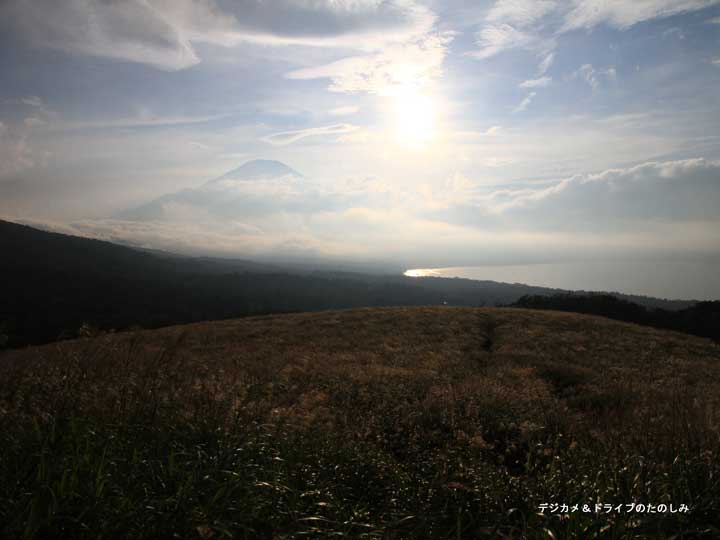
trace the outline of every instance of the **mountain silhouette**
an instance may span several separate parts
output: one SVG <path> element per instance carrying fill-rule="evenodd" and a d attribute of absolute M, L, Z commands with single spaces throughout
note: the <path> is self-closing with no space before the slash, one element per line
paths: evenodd
<path fill-rule="evenodd" d="M 206 185 L 217 183 L 223 180 L 248 180 L 277 179 L 285 177 L 289 177 L 302 178 L 302 175 L 287 165 L 279 161 L 273 160 L 254 160 L 248 162 L 237 168 L 215 179 L 209 181 Z"/>
<path fill-rule="evenodd" d="M 203 219 L 237 220 L 249 215 L 267 212 L 270 204 L 274 206 L 285 204 L 289 208 L 305 201 L 307 197 L 307 186 L 303 185 L 304 176 L 282 162 L 271 160 L 252 160 L 221 176 L 208 181 L 199 187 L 185 189 L 159 197 L 147 203 L 115 214 L 114 218 L 132 221 L 195 221 L 199 217 Z"/>

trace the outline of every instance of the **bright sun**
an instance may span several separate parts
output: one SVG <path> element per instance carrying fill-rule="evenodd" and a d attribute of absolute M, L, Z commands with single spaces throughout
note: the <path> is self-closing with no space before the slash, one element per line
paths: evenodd
<path fill-rule="evenodd" d="M 436 109 L 435 102 L 429 96 L 422 93 L 418 89 L 411 88 L 398 93 L 395 97 L 395 137 L 398 144 L 408 147 L 421 147 L 436 137 Z"/>

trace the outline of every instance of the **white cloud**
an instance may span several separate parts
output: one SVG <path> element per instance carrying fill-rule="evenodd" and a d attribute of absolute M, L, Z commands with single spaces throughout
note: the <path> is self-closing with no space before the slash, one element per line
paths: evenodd
<path fill-rule="evenodd" d="M 530 92 L 512 111 L 514 113 L 518 113 L 526 110 L 529 105 L 537 93 L 535 92 Z"/>
<path fill-rule="evenodd" d="M 321 46 L 337 46 L 368 50 L 375 50 L 387 43 L 405 41 L 426 34 L 435 25 L 436 17 L 434 13 L 417 0 L 275 0 L 271 3 L 261 0 L 237 0 L 232 3 L 224 4 L 230 13 L 234 15 L 243 39 L 268 44 L 297 44 Z"/>
<path fill-rule="evenodd" d="M 695 158 L 684 160 L 661 162 L 648 162 L 633 167 L 609 169 L 599 173 L 577 175 L 554 183 L 547 187 L 498 190 L 491 193 L 485 198 L 486 210 L 496 214 L 514 214 L 519 221 L 529 220 L 539 226 L 543 223 L 555 225 L 569 225 L 568 216 L 587 224 L 592 222 L 598 227 L 622 227 L 628 221 L 654 220 L 672 222 L 679 220 L 720 220 L 720 185 L 715 180 L 720 172 L 720 162 Z"/>
<path fill-rule="evenodd" d="M 544 75 L 548 70 L 551 66 L 554 60 L 555 56 L 555 52 L 549 52 L 543 59 L 540 63 L 538 67 L 538 71 L 540 75 Z"/>
<path fill-rule="evenodd" d="M 485 157 L 479 160 L 479 164 L 485 167 L 493 168 L 502 167 L 513 164 L 516 160 L 512 157 L 492 156 L 488 156 L 490 157 Z"/>
<path fill-rule="evenodd" d="M 356 130 L 342 135 L 336 139 L 338 142 L 354 144 L 364 144 L 372 142 L 374 140 L 373 135 L 369 130 L 365 129 L 358 129 Z"/>
<path fill-rule="evenodd" d="M 540 75 L 545 74 L 553 62 L 557 36 L 565 32 L 582 28 L 591 28 L 600 24 L 607 24 L 619 29 L 626 29 L 640 22 L 698 10 L 714 5 L 720 4 L 719 0 L 537 0 L 496 0 L 485 16 L 481 27 L 476 33 L 476 42 L 478 49 L 467 54 L 478 59 L 485 59 L 510 49 L 522 49 L 534 52 L 543 58 L 537 68 Z M 552 35 L 547 30 L 546 18 L 551 15 L 559 18 L 564 25 Z"/>
<path fill-rule="evenodd" d="M 23 105 L 32 107 L 45 108 L 45 103 L 41 98 L 37 96 L 26 96 L 20 98 L 8 99 L 2 100 L 0 103 L 7 105 Z"/>
<path fill-rule="evenodd" d="M 45 162 L 47 152 L 38 152 L 33 143 L 33 132 L 40 128 L 48 128 L 58 115 L 48 108 L 43 100 L 37 96 L 30 95 L 18 98 L 11 98 L 0 100 L 0 105 L 7 105 L 17 109 L 14 114 L 8 117 L 13 119 L 0 122 L 0 178 L 22 173 Z M 24 114 L 29 114 L 23 118 Z"/>
<path fill-rule="evenodd" d="M 635 127 L 640 126 L 652 120 L 654 116 L 653 112 L 641 112 L 639 113 L 632 113 L 616 114 L 596 120 L 600 123 L 616 126 Z"/>
<path fill-rule="evenodd" d="M 602 80 L 616 80 L 617 76 L 616 69 L 612 66 L 608 68 L 599 70 L 595 69 L 592 64 L 584 64 L 568 77 L 570 80 L 579 79 L 583 80 L 595 91 L 600 85 Z"/>
<path fill-rule="evenodd" d="M 518 86 L 522 88 L 527 88 L 546 87 L 550 85 L 552 81 L 552 77 L 545 76 L 540 78 L 531 80 L 526 80 Z"/>
<path fill-rule="evenodd" d="M 145 248 L 163 249 L 183 253 L 191 253 L 200 251 L 206 253 L 236 255 L 245 251 L 256 254 L 271 246 L 273 242 L 279 240 L 265 236 L 261 230 L 255 226 L 239 222 L 227 223 L 222 227 L 208 221 L 162 222 L 144 222 L 106 219 L 108 220 L 85 220 L 72 222 L 67 224 L 51 223 L 43 223 L 44 227 L 57 232 L 93 238 Z M 30 225 L 39 225 L 30 221 Z"/>
<path fill-rule="evenodd" d="M 35 107 L 44 107 L 45 105 L 42 99 L 37 96 L 29 96 L 27 97 L 21 99 L 21 100 L 24 104 Z"/>
<path fill-rule="evenodd" d="M 455 172 L 439 182 L 432 184 L 429 183 L 418 186 L 417 190 L 421 196 L 421 204 L 424 209 L 432 209 L 467 203 L 475 198 L 480 188 L 476 182 L 459 172 Z"/>
<path fill-rule="evenodd" d="M 631 256 L 672 251 L 720 255 L 720 240 L 716 233 L 720 220 L 720 162 L 698 159 L 677 161 L 649 162 L 633 167 L 610 169 L 594 174 L 583 174 L 541 185 L 488 189 L 483 183 L 460 173 L 450 174 L 432 186 L 421 182 L 405 191 L 396 184 L 372 176 L 339 180 L 325 190 L 309 194 L 305 179 L 299 185 L 288 185 L 286 180 L 275 182 L 239 182 L 225 186 L 216 194 L 221 204 L 229 197 L 235 201 L 226 214 L 215 216 L 206 210 L 208 194 L 179 192 L 174 199 L 165 199 L 169 220 L 136 221 L 120 220 L 85 220 L 65 226 L 65 232 L 174 251 L 254 256 L 283 254 L 289 245 L 327 255 L 358 256 L 416 256 L 434 258 L 432 265 L 472 264 L 468 254 L 480 250 L 487 256 L 509 259 L 523 255 L 529 260 L 551 256 L 584 253 L 617 255 L 620 250 Z"/>
<path fill-rule="evenodd" d="M 556 11 L 560 4 L 554 0 L 497 0 L 485 16 L 482 27 L 475 33 L 476 43 L 479 48 L 466 54 L 478 59 L 486 59 L 507 50 L 519 48 L 531 51 L 543 57 L 539 69 L 541 75 L 546 72 L 554 58 L 553 51 L 556 45 L 554 37 L 544 37 L 538 28 L 542 20 L 548 15 Z"/>
<path fill-rule="evenodd" d="M 664 31 L 662 35 L 667 38 L 676 38 L 681 40 L 685 40 L 686 36 L 682 29 L 677 27 L 673 27 Z"/>
<path fill-rule="evenodd" d="M 337 184 L 339 190 L 343 193 L 349 193 L 354 195 L 372 193 L 387 193 L 392 190 L 388 183 L 377 177 L 373 176 L 367 176 L 363 177 L 350 177 L 343 180 Z"/>
<path fill-rule="evenodd" d="M 40 118 L 34 117 L 27 117 L 24 121 L 25 126 L 29 128 L 33 128 L 43 126 L 47 124 L 48 123 L 44 120 Z"/>
<path fill-rule="evenodd" d="M 0 105 L 5 105 L 18 107 L 21 109 L 31 109 L 26 112 L 32 116 L 27 117 L 24 123 L 26 127 L 35 127 L 49 124 L 51 120 L 56 120 L 58 116 L 56 112 L 52 110 L 45 104 L 44 100 L 37 96 L 31 95 L 18 98 L 9 98 L 0 101 Z"/>
<path fill-rule="evenodd" d="M 538 43 L 538 38 L 514 27 L 508 24 L 503 23 L 501 24 L 491 24 L 483 27 L 476 35 L 476 44 L 480 48 L 467 54 L 478 59 L 484 59 L 489 58 L 505 50 L 516 48 L 523 48 L 527 49 L 534 48 Z"/>
<path fill-rule="evenodd" d="M 471 143 L 481 141 L 486 141 L 490 138 L 495 138 L 501 135 L 503 128 L 499 125 L 495 125 L 483 130 L 459 130 L 450 132 L 446 135 L 455 142 L 461 143 Z"/>
<path fill-rule="evenodd" d="M 567 31 L 583 28 L 590 28 L 602 24 L 606 24 L 621 29 L 626 29 L 638 23 L 652 19 L 672 16 L 681 13 L 699 10 L 710 6 L 719 4 L 720 0 L 573 0 L 573 8 L 566 14 L 563 30 Z"/>
<path fill-rule="evenodd" d="M 439 207 L 420 206 L 418 212 L 442 225 L 449 224 L 459 227 L 469 242 L 481 242 L 467 233 L 467 229 L 475 229 L 480 234 L 497 234 L 504 238 L 507 253 L 517 253 L 523 249 L 521 240 L 535 238 L 539 251 L 530 258 L 542 257 L 541 251 L 564 252 L 565 256 L 601 255 L 641 257 L 656 253 L 666 257 L 671 253 L 679 254 L 686 259 L 691 256 L 720 257 L 720 238 L 716 233 L 720 224 L 720 185 L 717 181 L 720 171 L 720 162 L 701 159 L 690 159 L 670 162 L 649 162 L 633 167 L 606 170 L 600 173 L 578 175 L 543 186 L 510 187 L 481 192 L 474 191 L 463 197 L 447 197 Z"/>
<path fill-rule="evenodd" d="M 552 0 L 498 0 L 490 10 L 486 16 L 486 20 L 492 22 L 507 22 L 522 27 L 526 27 L 534 24 L 541 18 L 555 10 L 557 6 L 556 2 Z"/>
<path fill-rule="evenodd" d="M 196 141 L 192 140 L 187 142 L 188 145 L 196 149 L 204 151 L 213 149 L 212 148 L 212 147 L 208 145 L 198 141 Z"/>
<path fill-rule="evenodd" d="M 118 3 L 99 0 L 65 0 L 59 3 L 52 0 L 8 0 L 0 9 L 0 17 L 11 31 L 18 32 L 36 46 L 58 49 L 77 54 L 104 57 L 146 64 L 165 70 L 176 70 L 189 67 L 201 61 L 194 45 L 204 43 L 229 47 L 248 42 L 270 45 L 296 44 L 373 50 L 387 43 L 406 40 L 425 34 L 435 24 L 435 15 L 428 9 L 412 0 L 275 0 L 271 3 L 260 0 L 238 0 L 232 3 L 221 3 L 215 0 L 126 0 Z"/>
<path fill-rule="evenodd" d="M 94 0 L 70 0 L 60 3 L 40 0 L 31 2 L 19 0 L 12 0 L 4 6 L 1 15 L 36 46 L 58 49 L 77 54 L 106 57 L 144 63 L 165 69 L 180 69 L 196 64 L 199 60 L 186 33 L 169 12 L 167 17 L 150 3 L 137 1 L 119 2 L 102 2 Z M 218 20 L 211 25 L 216 27 Z"/>
<path fill-rule="evenodd" d="M 359 112 L 359 107 L 357 106 L 347 105 L 349 106 L 343 106 L 337 107 L 328 111 L 330 115 L 335 116 L 344 116 L 353 115 Z"/>
<path fill-rule="evenodd" d="M 34 155 L 29 143 L 28 127 L 24 124 L 17 126 L 10 126 L 0 121 L 0 178 L 20 173 L 35 166 L 36 162 L 36 156 Z"/>
<path fill-rule="evenodd" d="M 184 126 L 196 124 L 201 124 L 224 118 L 228 115 L 173 116 L 165 116 L 157 115 L 145 112 L 136 116 L 97 121 L 77 122 L 69 122 L 58 124 L 55 128 L 59 130 L 81 130 L 104 129 L 119 129 L 134 128 Z"/>
<path fill-rule="evenodd" d="M 307 137 L 348 134 L 360 128 L 351 124 L 335 124 L 327 126 L 310 128 L 304 129 L 277 133 L 266 136 L 262 140 L 273 145 L 287 145 Z"/>
<path fill-rule="evenodd" d="M 442 74 L 442 64 L 447 53 L 447 46 L 452 37 L 448 34 L 429 34 L 411 42 L 391 44 L 372 54 L 348 57 L 329 64 L 292 71 L 287 74 L 287 78 L 304 80 L 319 79 L 330 79 L 331 83 L 329 87 L 330 91 L 352 93 L 365 92 L 383 95 L 392 95 L 400 88 L 423 86 Z"/>

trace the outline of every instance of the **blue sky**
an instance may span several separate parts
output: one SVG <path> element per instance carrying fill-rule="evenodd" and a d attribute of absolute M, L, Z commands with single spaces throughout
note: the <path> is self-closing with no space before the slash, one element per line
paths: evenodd
<path fill-rule="evenodd" d="M 7 0 L 0 9 L 0 216 L 45 224 L 61 230 L 179 251 L 260 257 L 288 253 L 385 260 L 421 267 L 641 258 L 719 261 L 720 246 L 720 0 L 501 0 L 484 2 L 416 0 L 66 0 Z M 265 198 L 264 213 L 250 212 L 239 201 L 236 219 L 219 218 L 210 208 L 188 202 L 163 216 L 141 222 L 117 218 L 123 211 L 182 190 L 199 190 L 207 181 L 254 159 L 278 159 L 302 174 L 303 180 L 247 183 L 227 197 Z"/>

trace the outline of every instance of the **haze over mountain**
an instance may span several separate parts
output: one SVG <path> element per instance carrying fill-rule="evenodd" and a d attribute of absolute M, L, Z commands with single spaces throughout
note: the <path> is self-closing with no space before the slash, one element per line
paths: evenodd
<path fill-rule="evenodd" d="M 269 197 L 282 208 L 292 209 L 293 201 L 307 196 L 305 190 L 312 188 L 304 180 L 303 176 L 283 163 L 273 160 L 253 160 L 214 179 L 208 181 L 197 188 L 190 188 L 161 196 L 146 204 L 117 213 L 115 217 L 131 221 L 186 221 L 193 217 L 240 221 L 247 220 L 248 215 L 261 215 L 269 209 L 263 203 Z"/>

